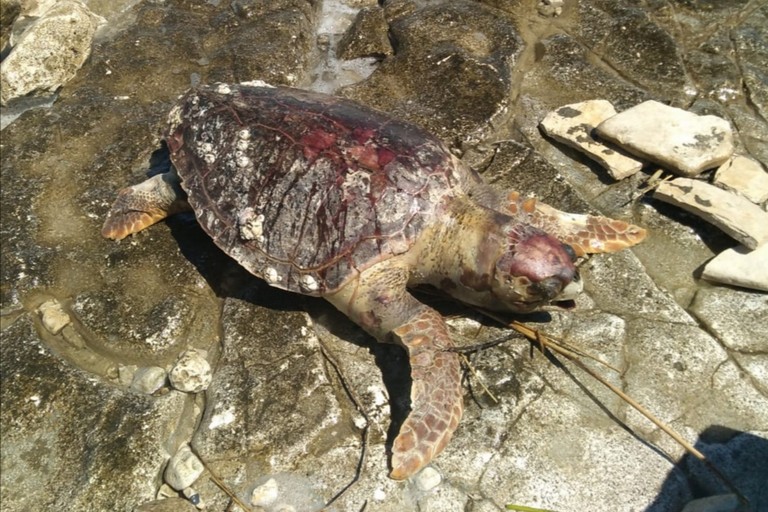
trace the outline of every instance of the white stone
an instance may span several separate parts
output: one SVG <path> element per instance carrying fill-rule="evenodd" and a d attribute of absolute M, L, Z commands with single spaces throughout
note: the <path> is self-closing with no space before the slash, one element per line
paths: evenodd
<path fill-rule="evenodd" d="M 706 280 L 768 292 L 768 242 L 755 249 L 751 251 L 743 246 L 725 250 L 707 263 L 702 272 L 702 277 Z"/>
<path fill-rule="evenodd" d="M 266 508 L 274 504 L 278 497 L 279 491 L 278 484 L 274 478 L 270 478 L 263 484 L 255 488 L 252 493 L 250 501 L 251 505 Z"/>
<path fill-rule="evenodd" d="M 642 103 L 604 121 L 597 126 L 596 130 L 598 135 L 620 146 L 627 151 L 639 157 L 656 163 L 672 172 L 686 176 L 694 176 L 707 169 L 719 166 L 730 158 L 734 151 L 732 129 L 726 120 L 711 115 L 701 116 L 651 100 Z"/>
<path fill-rule="evenodd" d="M 217 84 L 216 91 L 217 92 L 221 94 L 230 94 L 232 91 L 228 84 L 220 83 L 221 84 Z"/>
<path fill-rule="evenodd" d="M 152 366 L 154 367 L 144 367 L 137 370 L 134 374 L 130 388 L 135 391 L 146 394 L 152 394 L 161 388 L 162 388 L 166 381 L 167 377 L 166 371 L 160 367 Z"/>
<path fill-rule="evenodd" d="M 178 493 L 172 487 L 165 483 L 163 483 L 158 490 L 156 494 L 156 499 L 160 500 L 161 499 L 175 498 L 178 497 Z"/>
<path fill-rule="evenodd" d="M 421 491 L 428 491 L 434 489 L 441 483 L 442 477 L 439 472 L 430 466 L 427 466 L 419 472 L 416 478 L 416 484 Z"/>
<path fill-rule="evenodd" d="M 738 192 L 751 201 L 755 203 L 761 203 L 768 200 L 768 174 L 759 163 L 752 159 L 741 155 L 736 155 L 721 166 L 718 169 L 714 177 L 714 183 L 725 188 Z"/>
<path fill-rule="evenodd" d="M 687 178 L 678 178 L 671 181 L 662 182 L 655 191 L 654 197 L 682 208 L 694 214 L 715 225 L 732 237 L 749 248 L 754 249 L 763 243 L 768 242 L 768 213 L 764 211 L 758 206 L 738 194 L 724 190 L 704 182 Z"/>
<path fill-rule="evenodd" d="M 276 87 L 266 82 L 259 80 L 252 80 L 254 81 L 249 81 L 241 82 L 240 85 L 245 86 L 255 87 L 270 88 L 274 88 Z"/>
<path fill-rule="evenodd" d="M 603 121 L 615 115 L 616 111 L 611 103 L 605 100 L 591 100 L 583 102 L 566 105 L 548 114 L 541 122 L 541 126 L 547 135 L 558 141 L 583 153 L 603 166 L 615 180 L 623 179 L 634 174 L 642 169 L 643 163 L 638 160 L 604 144 L 593 136 L 594 128 Z"/>
<path fill-rule="evenodd" d="M 71 323 L 71 318 L 63 309 L 60 303 L 56 300 L 52 299 L 40 305 L 38 309 L 44 327 L 52 334 L 56 335 L 60 333 L 62 329 Z"/>
<path fill-rule="evenodd" d="M 77 71 L 89 57 L 93 38 L 97 29 L 106 20 L 94 14 L 79 0 L 60 0 L 27 28 L 11 51 L 0 65 L 0 103 L 4 105 L 10 100 L 33 93 L 44 94 L 52 93 L 75 76 Z"/>
<path fill-rule="evenodd" d="M 197 480 L 204 470 L 204 466 L 200 460 L 191 450 L 189 446 L 185 445 L 170 459 L 166 468 L 164 475 L 165 482 L 179 492 L 190 486 Z"/>
<path fill-rule="evenodd" d="M 169 374 L 171 385 L 176 389 L 185 392 L 197 393 L 203 391 L 208 388 L 212 380 L 212 375 L 210 365 L 206 359 L 198 352 L 194 350 L 188 350 L 182 354 L 172 369 Z"/>

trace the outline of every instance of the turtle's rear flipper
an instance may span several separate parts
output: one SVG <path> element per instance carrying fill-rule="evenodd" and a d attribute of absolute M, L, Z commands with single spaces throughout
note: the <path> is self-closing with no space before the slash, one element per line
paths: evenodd
<path fill-rule="evenodd" d="M 171 171 L 166 173 L 157 175 L 137 185 L 125 188 L 119 191 L 118 196 L 108 214 L 101 232 L 104 237 L 119 240 L 148 227 L 171 215 L 190 209 L 184 193 L 179 184 L 179 180 L 175 172 Z"/>
<path fill-rule="evenodd" d="M 450 440 L 460 421 L 463 410 L 463 397 L 458 353 L 448 351 L 453 345 L 442 317 L 434 310 L 424 306 L 421 312 L 407 323 L 393 331 L 396 338 L 407 349 L 410 361 L 412 382 L 411 395 L 411 412 L 402 425 L 392 447 L 392 470 L 389 476 L 397 481 L 410 477 L 440 454 Z"/>
<path fill-rule="evenodd" d="M 416 300 L 406 289 L 410 268 L 391 259 L 383 261 L 364 271 L 338 291 L 325 297 L 341 311 L 380 341 L 401 344 L 408 353 L 412 383 L 410 393 L 411 411 L 401 426 L 392 446 L 390 478 L 402 480 L 413 475 L 439 455 L 448 443 L 457 427 L 463 413 L 463 397 L 460 359 L 457 353 L 450 350 L 454 345 L 441 314 Z"/>

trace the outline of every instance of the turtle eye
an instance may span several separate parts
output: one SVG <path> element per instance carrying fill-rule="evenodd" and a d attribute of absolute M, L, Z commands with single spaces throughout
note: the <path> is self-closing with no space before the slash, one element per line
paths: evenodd
<path fill-rule="evenodd" d="M 562 246 L 565 252 L 567 253 L 571 260 L 571 262 L 576 262 L 577 256 L 575 251 L 571 245 L 562 242 Z"/>

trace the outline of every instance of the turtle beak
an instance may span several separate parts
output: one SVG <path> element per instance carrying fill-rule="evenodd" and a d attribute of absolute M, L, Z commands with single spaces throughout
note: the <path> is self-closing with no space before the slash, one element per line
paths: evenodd
<path fill-rule="evenodd" d="M 563 289 L 557 297 L 552 300 L 552 304 L 563 309 L 571 309 L 575 308 L 575 299 L 583 292 L 583 283 L 577 271 L 572 280 Z"/>

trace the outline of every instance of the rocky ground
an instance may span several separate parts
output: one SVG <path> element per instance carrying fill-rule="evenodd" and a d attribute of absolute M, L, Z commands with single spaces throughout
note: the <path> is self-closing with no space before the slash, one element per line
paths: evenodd
<path fill-rule="evenodd" d="M 621 373 L 599 370 L 710 457 L 759 511 L 768 509 L 768 307 L 765 293 L 711 284 L 699 278 L 703 263 L 735 242 L 711 224 L 640 193 L 655 165 L 619 183 L 580 153 L 541 134 L 540 120 L 563 104 L 606 98 L 621 112 L 649 98 L 699 114 L 715 114 L 731 123 L 737 153 L 768 165 L 768 8 L 764 1 L 646 0 L 484 1 L 156 0 L 107 2 L 85 1 L 98 27 L 89 57 L 60 90 L 52 107 L 27 111 L 2 131 L 2 360 L 2 454 L 0 507 L 6 510 L 183 510 L 199 500 L 210 510 L 241 510 L 217 484 L 222 481 L 251 510 L 341 510 L 499 511 L 508 503 L 558 510 L 680 511 L 690 500 L 729 492 L 710 473 L 664 433 L 572 365 L 546 357 L 520 336 L 471 356 L 473 372 L 467 374 L 465 418 L 450 445 L 429 468 L 405 483 L 388 480 L 386 444 L 393 436 L 389 418 L 406 414 L 407 362 L 400 348 L 378 345 L 326 303 L 282 292 L 247 274 L 211 244 L 191 217 L 177 217 L 119 243 L 100 238 L 100 226 L 117 190 L 168 164 L 158 138 L 166 113 L 179 93 L 199 82 L 262 80 L 331 92 L 361 101 L 427 127 L 496 186 L 520 189 L 565 210 L 601 212 L 648 228 L 649 238 L 631 251 L 591 257 L 580 265 L 586 288 L 574 311 L 557 311 L 524 319 L 542 331 L 565 338 L 618 367 Z M 507 337 L 507 329 L 457 305 L 439 303 L 461 346 Z M 2 43 L 22 28 L 24 3 L 2 0 Z M 173 388 L 166 376 L 184 351 L 193 379 Z"/>

